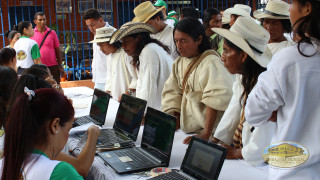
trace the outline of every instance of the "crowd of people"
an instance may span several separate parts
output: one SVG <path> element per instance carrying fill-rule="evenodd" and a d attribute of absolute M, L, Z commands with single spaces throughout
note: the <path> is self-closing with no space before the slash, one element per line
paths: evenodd
<path fill-rule="evenodd" d="M 172 10 L 167 15 L 168 7 L 164 1 L 158 0 L 153 4 L 149 1 L 143 2 L 133 9 L 135 17 L 117 29 L 105 22 L 97 9 L 88 9 L 82 17 L 95 38 L 90 42 L 93 46 L 92 75 L 95 87 L 111 94 L 113 98 L 119 101 L 123 93 L 146 100 L 149 106 L 175 116 L 177 120 L 176 129 L 180 129 L 187 134 L 195 134 L 184 139 L 183 143 L 188 144 L 193 135 L 228 148 L 227 159 L 243 159 L 254 166 L 262 166 L 265 162 L 262 156 L 264 149 L 273 143 L 283 141 L 302 145 L 308 150 L 309 156 L 305 163 L 294 168 L 269 168 L 269 179 L 316 179 L 320 177 L 319 127 L 320 105 L 318 99 L 320 95 L 320 83 L 317 79 L 320 75 L 320 0 L 292 0 L 291 4 L 278 0 L 269 1 L 265 9 L 252 12 L 251 7 L 241 4 L 236 4 L 222 13 L 216 8 L 205 9 L 201 20 L 199 10 L 193 7 L 184 7 L 179 14 Z M 10 44 L 0 50 L 0 146 L 1 150 L 0 171 L 1 179 L 36 179 L 40 177 L 44 179 L 83 179 L 88 173 L 94 159 L 96 143 L 100 130 L 95 126 L 89 126 L 87 143 L 77 158 L 62 152 L 68 138 L 68 134 L 74 120 L 74 111 L 71 100 L 66 98 L 59 84 L 62 71 L 60 46 L 56 33 L 46 26 L 46 15 L 40 11 L 34 16 L 35 30 L 29 21 L 19 22 L 16 30 L 9 31 L 6 35 Z"/>

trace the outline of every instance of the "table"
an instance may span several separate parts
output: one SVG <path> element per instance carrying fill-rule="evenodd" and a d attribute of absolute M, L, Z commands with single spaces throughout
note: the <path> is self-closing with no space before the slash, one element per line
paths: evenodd
<path fill-rule="evenodd" d="M 244 179 L 249 180 L 262 179 L 267 179 L 268 175 L 268 166 L 253 167 L 250 164 L 243 160 L 225 160 L 225 161 L 220 174 L 219 179 L 223 180 Z M 96 156 L 87 178 L 85 179 L 94 179 L 98 180 L 105 179 L 147 179 L 148 177 L 137 175 L 127 174 L 129 175 L 119 175 L 116 173 L 109 167 L 105 165 L 103 160 L 98 156 Z M 82 109 L 75 109 L 75 116 L 77 117 L 89 114 L 93 90 L 89 88 L 85 87 L 76 87 L 72 88 L 64 88 L 65 95 L 73 100 L 74 106 L 85 105 L 86 103 L 87 107 Z M 175 134 L 173 146 L 169 168 L 179 169 L 185 154 L 187 147 L 188 146 L 182 143 L 183 139 L 189 136 L 180 130 L 177 130 Z M 116 114 L 119 104 L 116 100 L 110 99 L 109 105 L 106 117 L 106 121 L 103 127 L 106 128 L 112 128 Z M 63 151 L 68 153 L 69 149 L 74 149 L 78 141 L 76 137 L 71 135 Z M 140 146 L 143 129 L 141 126 L 138 138 L 135 144 L 138 146 Z"/>

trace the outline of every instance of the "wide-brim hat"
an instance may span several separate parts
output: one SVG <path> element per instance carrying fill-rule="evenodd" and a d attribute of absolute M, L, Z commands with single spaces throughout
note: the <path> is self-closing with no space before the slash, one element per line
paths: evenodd
<path fill-rule="evenodd" d="M 145 23 L 152 17 L 157 13 L 163 9 L 164 9 L 164 7 L 158 8 L 160 9 L 155 8 L 151 2 L 149 0 L 138 5 L 134 10 L 135 17 L 134 17 L 132 21 L 135 22 L 140 22 Z"/>
<path fill-rule="evenodd" d="M 110 42 L 111 44 L 120 40 L 124 37 L 128 36 L 129 35 L 144 32 L 148 32 L 146 33 L 154 34 L 158 32 L 150 25 L 145 23 L 137 22 L 128 22 L 121 26 L 121 28 L 114 32 L 112 36 L 111 37 Z"/>
<path fill-rule="evenodd" d="M 246 5 L 240 4 L 235 4 L 234 7 L 226 9 L 223 13 L 223 16 L 228 17 L 230 17 L 231 14 L 239 15 L 240 16 L 249 17 L 251 13 L 251 7 Z"/>
<path fill-rule="evenodd" d="M 272 19 L 289 19 L 290 14 L 289 11 L 290 6 L 288 3 L 278 0 L 273 0 L 268 2 L 264 11 L 260 11 L 258 10 L 254 11 L 253 16 L 257 19 L 267 18 Z"/>
<path fill-rule="evenodd" d="M 230 16 L 225 17 L 227 16 L 223 16 L 222 19 L 222 25 L 227 24 L 231 23 L 230 22 Z"/>
<path fill-rule="evenodd" d="M 103 28 L 96 29 L 96 34 L 94 38 L 95 39 L 89 42 L 90 43 L 94 43 L 105 42 L 109 42 L 112 35 L 115 31 L 116 30 L 112 27 L 101 27 Z"/>
<path fill-rule="evenodd" d="M 235 22 L 232 27 L 228 30 L 220 28 L 212 28 L 213 31 L 227 39 L 245 52 L 255 61 L 261 66 L 266 68 L 271 59 L 272 55 L 271 51 L 267 46 L 268 42 L 270 38 L 270 34 L 261 26 L 255 23 L 255 21 L 250 17 L 239 17 Z"/>

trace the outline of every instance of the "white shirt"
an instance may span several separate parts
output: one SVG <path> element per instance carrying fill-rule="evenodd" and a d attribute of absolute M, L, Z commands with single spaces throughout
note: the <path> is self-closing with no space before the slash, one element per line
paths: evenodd
<path fill-rule="evenodd" d="M 128 56 L 122 48 L 119 48 L 117 52 L 108 56 L 107 60 L 108 64 L 108 71 L 107 79 L 105 87 L 106 91 L 111 91 L 111 95 L 112 95 L 114 99 L 118 100 L 120 96 L 124 93 L 130 88 L 133 88 L 129 85 L 131 85 L 132 79 L 137 79 L 137 74 L 134 67 L 131 63 L 132 59 L 132 57 Z M 134 88 L 135 90 L 135 85 Z"/>
<path fill-rule="evenodd" d="M 33 46 L 37 44 L 37 42 L 29 38 L 23 37 L 25 38 L 21 38 L 15 43 L 14 48 L 17 54 L 17 65 L 15 66 L 23 68 L 27 68 L 31 67 L 34 63 L 34 61 L 32 57 L 31 50 Z"/>
<path fill-rule="evenodd" d="M 254 126 L 260 126 L 268 122 L 268 119 L 271 115 L 273 111 L 278 110 L 277 117 L 276 129 L 271 142 L 290 141 L 298 143 L 306 148 L 310 155 L 307 162 L 297 167 L 288 169 L 274 168 L 269 168 L 269 179 L 319 179 L 320 175 L 320 137 L 320 133 L 319 129 L 320 125 L 320 83 L 319 79 L 320 75 L 320 53 L 313 54 L 317 51 L 311 44 L 302 43 L 300 49 L 305 54 L 314 56 L 308 57 L 302 56 L 298 51 L 297 45 L 289 47 L 278 53 L 273 58 L 268 67 L 267 71 L 261 74 L 259 78 L 256 86 L 251 92 L 248 98 L 247 105 L 245 109 L 245 115 L 248 122 Z"/>
<path fill-rule="evenodd" d="M 273 55 L 285 48 L 288 47 L 292 46 L 296 43 L 295 42 L 288 40 L 287 41 L 283 41 L 279 43 L 270 43 L 267 45 L 271 51 Z"/>
<path fill-rule="evenodd" d="M 164 22 L 168 25 L 172 27 L 174 27 L 175 21 L 172 19 L 166 19 Z"/>
<path fill-rule="evenodd" d="M 165 45 L 169 47 L 171 54 L 173 60 L 174 60 L 179 56 L 176 50 L 176 46 L 173 37 L 173 28 L 171 26 L 167 25 L 162 31 L 155 34 L 153 34 L 149 35 L 153 38 L 158 40 Z"/>
<path fill-rule="evenodd" d="M 106 61 L 107 56 L 101 51 L 100 52 L 100 47 L 96 44 L 98 43 L 93 43 L 93 51 L 92 68 L 92 82 L 97 83 L 104 83 L 106 82 L 107 68 L 107 59 Z M 112 27 L 107 23 L 109 22 L 104 22 L 106 23 L 105 27 Z"/>
<path fill-rule="evenodd" d="M 264 163 L 264 160 L 262 156 L 263 150 L 269 145 L 275 129 L 275 123 L 269 121 L 267 124 L 260 127 L 256 127 L 252 132 L 251 129 L 252 127 L 246 121 L 243 123 L 242 138 L 243 147 L 241 151 L 243 158 L 250 164 L 255 166 Z M 222 141 L 224 144 L 231 145 L 233 141 L 233 137 L 238 126 L 240 121 L 243 106 L 240 103 L 240 98 L 243 91 L 243 88 L 241 84 L 242 75 L 236 73 L 236 79 L 233 85 L 233 95 L 231 100 L 214 134 L 214 138 L 215 137 Z"/>
<path fill-rule="evenodd" d="M 171 72 L 173 62 L 172 58 L 163 48 L 158 45 L 154 43 L 148 43 L 143 49 L 139 57 L 140 65 L 138 73 L 138 77 L 136 91 L 136 97 L 147 100 L 149 106 L 156 109 L 161 110 L 161 95 L 165 82 L 168 78 Z"/>

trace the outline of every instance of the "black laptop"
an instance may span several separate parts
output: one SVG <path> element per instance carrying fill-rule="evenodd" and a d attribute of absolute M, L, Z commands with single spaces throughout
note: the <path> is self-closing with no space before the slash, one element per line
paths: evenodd
<path fill-rule="evenodd" d="M 149 107 L 148 107 L 146 115 L 143 134 L 142 138 L 141 147 L 135 147 L 106 152 L 98 153 L 100 157 L 110 165 L 117 173 L 121 174 L 125 173 L 136 172 L 146 170 L 156 167 L 163 166 L 168 166 L 170 159 L 172 147 L 175 131 L 176 121 L 175 117 L 154 109 Z"/>
<path fill-rule="evenodd" d="M 147 101 L 129 95 L 123 94 L 120 103 L 115 120 L 113 127 L 113 129 L 101 129 L 101 132 L 97 142 L 98 143 L 97 147 L 101 149 L 105 148 L 120 147 L 118 148 L 133 147 L 135 142 L 136 141 L 144 114 L 147 103 Z"/>
<path fill-rule="evenodd" d="M 104 125 L 107 111 L 109 102 L 111 96 L 107 93 L 98 89 L 94 89 L 94 90 L 91 107 L 90 110 L 90 114 L 86 116 L 79 117 L 78 116 L 74 122 L 73 127 L 78 126 L 86 124 L 91 122 L 95 124 L 100 126 Z"/>
<path fill-rule="evenodd" d="M 177 171 L 173 171 L 169 173 L 164 174 L 150 179 L 155 180 L 169 180 L 173 179 L 190 180 L 198 179 L 205 180 L 217 180 L 219 175 L 227 153 L 227 149 L 208 141 L 193 136 L 189 145 L 183 161 L 181 166 L 181 170 Z"/>

